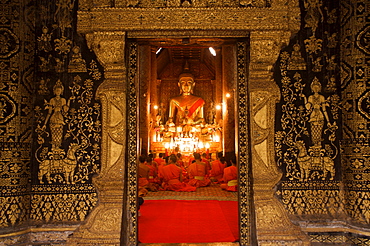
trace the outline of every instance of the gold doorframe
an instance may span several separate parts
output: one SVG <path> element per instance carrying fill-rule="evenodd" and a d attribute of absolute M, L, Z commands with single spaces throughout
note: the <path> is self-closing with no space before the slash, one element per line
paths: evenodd
<path fill-rule="evenodd" d="M 236 53 L 239 57 L 235 57 L 237 70 L 237 98 L 243 98 L 243 100 L 235 100 L 239 103 L 236 105 L 238 114 L 237 124 L 239 133 L 238 142 L 235 146 L 239 149 L 238 154 L 239 178 L 240 186 L 238 194 L 239 212 L 240 245 L 256 245 L 255 225 L 251 175 L 250 133 L 249 114 L 248 82 L 247 78 L 248 52 L 249 41 L 245 41 L 236 43 Z M 127 179 L 129 182 L 126 187 L 124 207 L 127 207 L 123 213 L 123 229 L 122 237 L 123 245 L 135 245 L 138 241 L 137 199 L 137 159 L 139 155 L 138 140 L 138 115 L 138 97 L 139 87 L 138 62 L 140 58 L 138 54 L 138 45 L 135 41 L 127 44 L 128 48 L 128 77 L 128 105 L 130 105 L 127 114 L 129 115 L 127 124 L 128 128 L 127 161 Z"/>
<path fill-rule="evenodd" d="M 101 172 L 93 180 L 99 194 L 99 203 L 88 217 L 84 224 L 79 227 L 68 241 L 69 245 L 83 244 L 88 245 L 96 244 L 125 245 L 137 245 L 136 175 L 137 145 L 137 90 L 135 72 L 137 68 L 137 43 L 126 45 L 126 38 L 191 37 L 248 37 L 250 41 L 237 43 L 238 110 L 238 153 L 240 165 L 240 190 L 239 195 L 240 245 L 254 245 L 253 239 L 255 234 L 259 245 L 308 245 L 308 240 L 299 227 L 293 225 L 280 201 L 274 197 L 274 187 L 281 177 L 281 173 L 276 165 L 274 153 L 274 128 L 275 106 L 281 93 L 272 78 L 272 68 L 283 45 L 288 42 L 291 35 L 299 30 L 299 14 L 298 1 L 272 1 L 270 6 L 249 8 L 245 7 L 184 8 L 180 7 L 158 8 L 130 8 L 117 3 L 115 7 L 106 6 L 106 1 L 94 1 L 94 7 L 88 0 L 81 0 L 78 16 L 78 32 L 84 34 L 90 47 L 95 53 L 104 70 L 105 79 L 99 87 L 96 95 L 102 102 L 102 144 Z"/>

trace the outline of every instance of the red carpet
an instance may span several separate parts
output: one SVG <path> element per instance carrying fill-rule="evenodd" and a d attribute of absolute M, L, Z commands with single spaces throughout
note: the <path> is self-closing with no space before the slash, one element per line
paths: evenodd
<path fill-rule="evenodd" d="M 142 243 L 196 243 L 219 242 L 234 242 L 238 240 L 238 206 L 236 201 L 197 200 L 146 200 L 140 209 L 141 216 L 139 218 L 139 241 Z"/>

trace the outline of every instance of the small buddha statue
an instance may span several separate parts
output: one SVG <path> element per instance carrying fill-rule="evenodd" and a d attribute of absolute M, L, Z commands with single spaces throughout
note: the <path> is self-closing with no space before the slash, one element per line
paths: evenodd
<path fill-rule="evenodd" d="M 205 101 L 200 97 L 193 95 L 193 90 L 195 85 L 194 78 L 192 74 L 187 71 L 189 70 L 186 65 L 184 73 L 179 76 L 179 80 L 178 85 L 179 86 L 181 95 L 175 97 L 170 100 L 169 113 L 169 120 L 174 122 L 177 127 L 182 124 L 184 120 L 193 122 L 194 125 L 198 125 L 204 121 L 204 107 Z"/>

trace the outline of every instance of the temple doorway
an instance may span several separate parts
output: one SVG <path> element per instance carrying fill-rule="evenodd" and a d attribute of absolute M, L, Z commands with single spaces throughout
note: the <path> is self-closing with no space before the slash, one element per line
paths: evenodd
<path fill-rule="evenodd" d="M 211 162 L 216 159 L 218 153 L 222 153 L 227 161 L 237 156 L 238 146 L 237 129 L 238 129 L 236 117 L 237 113 L 236 91 L 237 85 L 237 48 L 235 39 L 175 38 L 171 39 L 141 39 L 135 40 L 138 44 L 138 114 L 138 154 L 147 156 L 151 154 L 157 157 L 162 154 L 164 158 L 173 154 L 180 154 L 185 172 L 191 162 L 194 152 L 200 153 L 207 161 Z M 223 191 L 217 183 L 213 182 L 207 187 L 197 188 L 196 192 L 181 193 L 173 191 L 166 191 L 150 192 L 143 198 L 147 200 L 163 200 L 168 199 L 238 201 L 238 192 L 231 192 Z M 189 83 L 190 78 L 194 81 Z M 139 232 L 139 241 L 141 241 Z"/>
<path fill-rule="evenodd" d="M 170 154 L 179 151 L 187 156 L 197 151 L 215 155 L 216 152 L 235 153 L 235 104 L 236 70 L 235 40 L 211 39 L 171 39 L 169 40 L 139 40 L 139 124 L 140 152 L 149 152 Z M 192 77 L 194 84 L 188 86 L 190 91 L 184 92 L 178 80 L 183 74 Z M 191 98 L 182 96 L 190 93 Z"/>

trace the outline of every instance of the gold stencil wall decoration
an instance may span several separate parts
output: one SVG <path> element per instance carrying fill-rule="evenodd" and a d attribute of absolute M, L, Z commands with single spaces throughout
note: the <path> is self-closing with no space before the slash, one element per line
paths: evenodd
<path fill-rule="evenodd" d="M 30 195 L 29 182 L 31 174 L 30 168 L 31 158 L 32 128 L 31 124 L 32 120 L 32 106 L 34 87 L 33 83 L 34 69 L 34 46 L 35 34 L 33 33 L 32 24 L 34 22 L 33 1 L 1 1 L 0 6 L 1 25 L 0 30 L 0 142 L 0 184 L 1 188 L 0 197 L 0 228 L 5 231 L 11 231 L 20 226 L 26 224 L 29 218 L 30 204 Z"/>
<path fill-rule="evenodd" d="M 79 185 L 75 187 L 62 186 L 58 187 L 48 186 L 48 190 L 53 192 L 45 192 L 45 187 L 40 185 L 41 186 L 33 186 L 32 190 L 33 192 L 31 202 L 31 219 L 35 221 L 42 221 L 47 223 L 52 222 L 73 222 L 84 221 L 88 213 L 95 207 L 98 200 L 95 188 L 91 185 Z"/>
<path fill-rule="evenodd" d="M 120 8 L 125 7 L 148 8 L 188 8 L 221 7 L 242 7 L 240 8 L 249 7 L 256 7 L 261 8 L 266 7 L 270 7 L 273 1 L 269 0 L 255 0 L 251 1 L 243 0 L 236 0 L 214 1 L 203 0 L 193 1 L 187 0 L 183 1 L 179 0 L 141 0 L 143 1 L 135 0 L 116 0 L 112 1 L 104 0 L 97 1 L 81 0 L 79 3 L 79 8 L 84 11 L 93 7 L 118 7 Z"/>
<path fill-rule="evenodd" d="M 34 111 L 33 156 L 31 168 L 32 173 L 29 216 L 32 224 L 62 224 L 67 225 L 80 223 L 85 220 L 98 203 L 98 198 L 96 189 L 92 182 L 92 177 L 101 171 L 101 143 L 102 139 L 101 106 L 95 98 L 96 91 L 103 78 L 102 69 L 94 53 L 88 50 L 87 43 L 84 37 L 77 35 L 74 20 L 76 16 L 75 0 L 60 0 L 52 2 L 41 0 L 37 2 L 36 21 L 34 32 L 37 37 L 34 42 L 36 54 L 35 98 L 33 107 Z"/>
<path fill-rule="evenodd" d="M 339 8 L 339 1 L 302 0 L 300 3 L 303 26 L 296 37 L 292 38 L 289 44 L 281 50 L 275 71 L 274 77 L 280 88 L 281 99 L 277 106 L 277 116 L 275 137 L 276 159 L 283 173 L 281 180 L 278 186 L 277 195 L 296 224 L 320 227 L 337 220 L 346 222 L 347 214 L 344 201 L 346 196 L 343 191 L 340 141 L 342 137 L 342 109 L 340 88 L 340 61 L 339 57 L 340 45 L 339 39 L 340 31 L 339 19 L 337 15 Z M 301 226 L 303 230 L 308 230 L 305 226 Z"/>
<path fill-rule="evenodd" d="M 352 139 L 356 142 L 359 139 L 369 139 L 369 134 L 368 121 L 369 109 L 366 105 L 369 88 L 367 69 L 367 62 L 369 58 L 369 53 L 366 45 L 367 35 L 369 28 L 369 23 L 366 10 L 369 6 L 366 1 L 354 1 L 347 0 L 341 2 L 341 11 L 343 15 L 341 22 L 341 29 L 343 34 L 341 38 L 341 72 L 343 75 L 341 81 L 343 112 L 343 123 L 344 131 L 343 139 Z M 350 14 L 355 12 L 357 14 Z"/>
<path fill-rule="evenodd" d="M 341 69 L 343 76 L 341 77 L 343 132 L 343 139 L 341 142 L 341 147 L 343 151 L 341 159 L 342 163 L 343 181 L 345 201 L 344 205 L 347 213 L 350 217 L 351 223 L 360 225 L 364 227 L 368 228 L 370 223 L 369 206 L 370 197 L 369 180 L 369 138 L 370 138 L 368 97 L 370 89 L 368 69 L 368 62 L 370 55 L 368 47 L 368 35 L 370 24 L 368 17 L 368 9 L 370 5 L 368 1 L 354 0 L 345 0 L 341 2 L 341 11 L 344 15 L 341 19 L 341 30 L 343 34 L 341 37 Z"/>
<path fill-rule="evenodd" d="M 99 118 L 100 116 L 100 105 L 92 102 L 94 81 L 90 79 L 83 81 L 79 75 L 76 75 L 69 87 L 71 96 L 68 100 L 61 95 L 64 91 L 64 87 L 61 81 L 58 79 L 53 88 L 55 96 L 48 101 L 44 101 L 44 110 L 38 106 L 35 107 L 37 125 L 36 132 L 39 145 L 35 152 L 35 160 L 39 161 L 38 176 L 38 180 L 41 184 L 45 183 L 52 184 L 62 183 L 67 184 L 84 183 L 90 180 L 92 174 L 99 170 L 99 148 L 101 125 Z M 62 146 L 68 139 L 72 139 L 65 150 Z M 50 149 L 46 144 L 52 144 Z M 87 151 L 91 154 L 86 155 Z"/>

